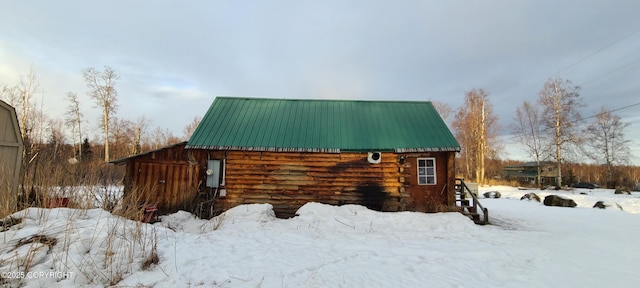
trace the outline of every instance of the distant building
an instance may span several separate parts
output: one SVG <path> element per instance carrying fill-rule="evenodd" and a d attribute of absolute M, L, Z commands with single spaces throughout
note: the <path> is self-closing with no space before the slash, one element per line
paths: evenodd
<path fill-rule="evenodd" d="M 509 181 L 514 180 L 518 181 L 520 184 L 537 185 L 538 169 L 540 172 L 541 180 L 540 184 L 545 186 L 550 185 L 556 185 L 557 170 L 557 166 L 555 162 L 544 161 L 540 163 L 540 167 L 536 162 L 526 162 L 520 165 L 513 165 L 505 166 L 502 173 L 502 178 Z"/>

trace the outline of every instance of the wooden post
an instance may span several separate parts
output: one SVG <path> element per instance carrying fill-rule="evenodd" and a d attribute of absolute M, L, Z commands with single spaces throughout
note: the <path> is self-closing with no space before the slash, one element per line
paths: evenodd
<path fill-rule="evenodd" d="M 448 188 L 447 186 L 448 200 L 448 206 L 454 206 L 455 204 L 455 152 L 448 152 L 447 163 L 447 182 Z"/>

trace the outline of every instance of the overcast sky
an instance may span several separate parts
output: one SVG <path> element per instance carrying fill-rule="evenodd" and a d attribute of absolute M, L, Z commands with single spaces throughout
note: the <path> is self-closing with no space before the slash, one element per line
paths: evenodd
<path fill-rule="evenodd" d="M 524 100 L 535 101 L 544 82 L 551 77 L 560 77 L 582 86 L 581 97 L 587 106 L 581 110 L 583 116 L 593 115 L 605 104 L 610 110 L 640 103 L 640 0 L 604 1 L 586 0 L 564 1 L 491 0 L 483 1 L 130 1 L 18 1 L 0 0 L 0 85 L 15 85 L 32 67 L 40 78 L 46 113 L 53 118 L 62 118 L 68 104 L 64 99 L 69 90 L 79 94 L 86 118 L 97 131 L 99 111 L 87 96 L 81 70 L 91 66 L 101 70 L 108 64 L 121 77 L 116 86 L 120 96 L 117 117 L 132 120 L 142 116 L 152 120 L 152 127 L 160 126 L 182 136 L 184 127 L 196 116 L 203 116 L 215 96 L 398 100 L 432 100 L 444 102 L 456 108 L 461 106 L 465 91 L 478 87 L 486 90 L 503 127 L 502 132 L 507 140 L 516 109 Z M 616 111 L 628 123 L 627 138 L 633 141 L 634 163 L 640 165 L 640 105 Z M 504 158 L 523 158 L 521 150 L 510 146 Z"/>

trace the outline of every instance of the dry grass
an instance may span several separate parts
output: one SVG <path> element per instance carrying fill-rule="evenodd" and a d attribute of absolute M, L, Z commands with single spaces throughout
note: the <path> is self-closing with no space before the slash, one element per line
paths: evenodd
<path fill-rule="evenodd" d="M 158 239 L 155 227 L 140 222 L 144 215 L 141 205 L 153 203 L 149 191 L 128 191 L 127 195 L 122 195 L 120 190 L 124 167 L 105 164 L 100 161 L 70 164 L 65 161 L 54 161 L 42 158 L 42 154 L 35 153 L 25 162 L 18 194 L 0 193 L 0 233 L 2 233 L 0 249 L 0 268 L 28 273 L 35 266 L 46 262 L 54 268 L 64 271 L 74 271 L 77 281 L 93 286 L 117 285 L 126 275 L 141 269 L 154 269 L 161 261 L 157 247 Z M 80 226 L 78 219 L 86 219 L 92 208 L 101 208 L 116 216 L 106 218 L 91 228 Z M 0 285 L 18 287 L 26 285 L 26 280 L 16 279 L 0 279 Z M 62 206 L 72 208 L 63 210 L 41 209 L 25 209 L 32 207 L 53 208 Z M 213 221 L 206 230 L 217 229 L 222 223 Z M 0 174 L 0 187 L 8 186 L 9 182 Z M 66 219 L 54 218 L 52 213 L 67 213 Z M 37 228 L 25 237 L 26 231 L 22 227 Z"/>
<path fill-rule="evenodd" d="M 142 268 L 143 270 L 147 270 L 152 266 L 150 265 L 155 265 L 159 263 L 159 257 L 157 251 L 157 233 L 154 229 L 152 247 L 150 252 L 143 262 L 142 264 Z"/>
<path fill-rule="evenodd" d="M 40 234 L 37 234 L 18 240 L 18 243 L 15 245 L 14 250 L 20 247 L 28 244 L 37 243 L 44 244 L 50 248 L 48 249 L 52 249 L 57 243 L 59 241 L 55 238 Z"/>
<path fill-rule="evenodd" d="M 22 218 L 15 218 L 12 216 L 10 216 L 2 220 L 0 220 L 0 232 L 4 232 L 8 230 L 12 227 L 22 222 Z"/>
<path fill-rule="evenodd" d="M 488 179 L 487 183 L 485 184 L 492 186 L 511 186 L 513 187 L 524 186 L 521 184 L 516 180 L 512 180 L 492 179 Z"/>
<path fill-rule="evenodd" d="M 26 274 L 35 265 L 41 264 L 44 259 L 52 259 L 55 266 L 64 271 L 74 271 L 89 284 L 98 286 L 115 285 L 122 280 L 125 275 L 139 269 L 139 264 L 150 266 L 159 262 L 157 250 L 157 237 L 150 226 L 139 222 L 132 222 L 128 219 L 140 220 L 143 216 L 137 204 L 145 201 L 139 196 L 146 194 L 135 191 L 127 199 L 133 205 L 122 205 L 119 182 L 117 178 L 116 167 L 103 165 L 95 165 L 56 167 L 41 165 L 31 165 L 29 172 L 25 175 L 18 197 L 2 194 L 0 197 L 12 197 L 20 203 L 16 207 L 0 206 L 1 215 L 10 215 L 29 207 L 52 208 L 62 206 L 77 209 L 64 211 L 68 214 L 66 223 L 60 223 L 60 219 L 49 219 L 52 210 L 47 209 L 33 210 L 24 210 L 24 216 L 16 215 L 0 220 L 0 232 L 17 231 L 12 233 L 3 233 L 3 244 L 13 243 L 9 252 L 5 247 L 4 253 L 11 253 L 2 259 L 0 265 L 13 271 L 22 271 Z M 90 209 L 96 206 L 112 213 L 116 211 L 121 217 L 109 217 L 89 235 L 79 235 L 80 231 L 76 219 L 84 218 Z M 14 238 L 22 228 L 20 224 L 25 216 L 38 223 L 39 231 L 31 236 L 18 239 Z M 8 286 L 23 286 L 25 280 L 15 279 L 2 279 Z M 79 260 L 76 254 L 70 256 L 70 249 L 77 249 L 83 246 L 84 252 Z M 8 203 L 7 199 L 1 199 L 0 203 Z M 82 243 L 73 243 L 78 239 L 82 239 Z M 82 233 L 90 231 L 83 227 Z M 55 231 L 49 231 L 53 226 Z"/>
<path fill-rule="evenodd" d="M 0 217 L 3 218 L 12 213 L 15 212 L 16 206 L 16 200 L 15 196 L 12 192 L 14 184 L 12 179 L 13 171 L 7 171 L 8 166 L 4 165 L 0 165 Z"/>
<path fill-rule="evenodd" d="M 0 193 L 0 217 L 4 218 L 5 217 L 15 212 L 16 212 L 15 201 L 15 197 L 7 193 Z"/>

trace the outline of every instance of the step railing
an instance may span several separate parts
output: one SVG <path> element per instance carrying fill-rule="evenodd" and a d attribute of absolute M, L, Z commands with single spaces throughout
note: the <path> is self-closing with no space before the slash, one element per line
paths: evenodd
<path fill-rule="evenodd" d="M 473 221 L 477 224 L 484 225 L 489 223 L 488 213 L 488 209 L 482 206 L 478 199 L 476 194 L 465 184 L 464 179 L 460 178 L 455 178 L 456 201 L 457 205 L 462 209 L 463 214 L 469 215 Z M 470 199 L 465 198 L 467 194 L 471 195 Z"/>

